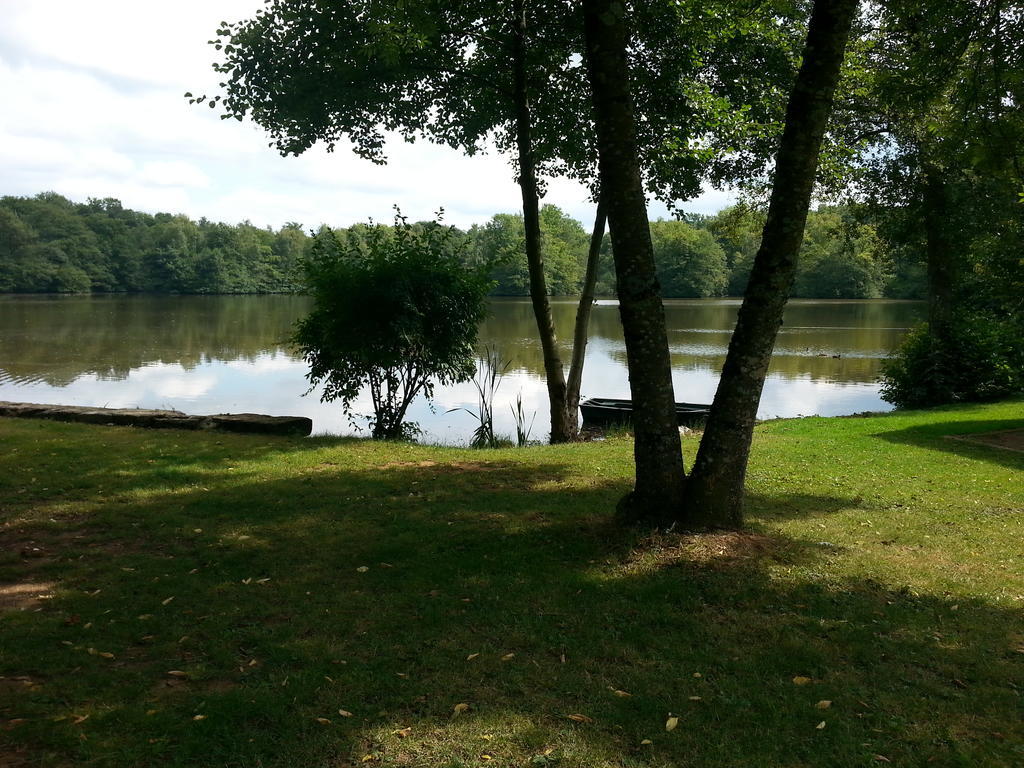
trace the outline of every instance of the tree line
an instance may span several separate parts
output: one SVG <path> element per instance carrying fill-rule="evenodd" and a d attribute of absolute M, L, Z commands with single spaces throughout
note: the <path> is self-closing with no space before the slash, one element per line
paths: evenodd
<path fill-rule="evenodd" d="M 245 222 L 233 225 L 165 213 L 149 214 L 128 209 L 115 199 L 92 199 L 79 204 L 53 192 L 29 197 L 0 197 L 0 292 L 23 293 L 144 292 L 186 294 L 237 294 L 302 292 L 301 261 L 309 255 L 314 238 L 326 231 L 309 232 L 292 222 L 275 231 Z M 860 205 L 824 206 L 809 214 L 793 296 L 801 298 L 922 298 L 925 293 L 924 250 L 920 243 L 898 239 L 910 234 L 894 223 L 895 217 Z M 742 295 L 761 237 L 765 214 L 753 206 L 739 203 L 712 216 L 685 214 L 679 219 L 653 221 L 650 227 L 662 297 L 699 298 Z M 466 246 L 460 250 L 468 266 L 489 264 L 494 296 L 528 296 L 530 291 L 522 214 L 499 213 L 486 222 L 455 233 Z M 545 204 L 538 210 L 546 264 L 548 294 L 579 295 L 583 289 L 591 232 L 555 205 Z M 614 296 L 617 291 L 609 236 L 603 238 L 594 291 L 599 296 Z M 367 223 L 333 231 L 344 237 L 365 238 Z"/>
<path fill-rule="evenodd" d="M 44 292 L 67 293 L 102 292 L 142 292 L 202 294 L 287 292 L 295 289 L 298 263 L 308 247 L 308 236 L 298 224 L 287 224 L 277 231 L 257 227 L 247 222 L 231 225 L 165 213 L 153 215 L 124 208 L 117 199 L 92 199 L 80 204 L 49 191 L 32 197 L 0 197 L 0 292 Z"/>

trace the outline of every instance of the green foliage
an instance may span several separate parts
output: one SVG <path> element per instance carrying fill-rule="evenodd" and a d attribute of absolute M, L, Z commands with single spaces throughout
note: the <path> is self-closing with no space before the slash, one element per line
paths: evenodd
<path fill-rule="evenodd" d="M 112 199 L 75 203 L 50 192 L 30 198 L 0 197 L 0 292 L 140 292 L 194 294 L 271 293 L 301 291 L 300 266 L 313 242 L 299 224 L 289 223 L 276 232 L 246 223 L 231 225 L 163 213 L 152 215 L 128 210 Z M 823 209 L 810 213 L 795 296 L 865 298 L 882 295 L 900 298 L 920 298 L 924 290 L 923 241 L 912 209 L 855 206 Z M 736 205 L 711 216 L 684 215 L 682 221 L 656 222 L 651 228 L 665 297 L 704 297 L 742 294 L 759 243 L 764 214 L 746 205 Z M 958 221 L 971 291 L 1019 293 L 1021 225 L 1015 215 L 1021 206 L 993 208 L 1001 199 L 992 185 L 977 181 L 957 195 Z M 466 235 L 468 246 L 460 257 L 469 267 L 489 269 L 496 295 L 520 296 L 530 294 L 522 222 L 520 214 L 496 214 L 485 224 L 472 226 Z M 549 292 L 554 295 L 576 295 L 581 289 L 590 237 L 583 225 L 552 204 L 541 208 L 541 225 Z M 616 288 L 610 238 L 606 237 L 599 272 L 598 295 L 614 295 Z M 345 245 L 364 244 L 374 227 L 359 223 L 333 233 Z M 975 214 L 999 223 L 985 229 L 970 220 Z M 990 207 L 983 211 L 973 200 L 981 199 Z"/>
<path fill-rule="evenodd" d="M 373 416 L 367 417 L 374 438 L 401 439 L 415 433 L 417 427 L 404 421 L 408 406 L 420 393 L 430 398 L 435 382 L 444 385 L 469 380 L 476 369 L 473 351 L 478 327 L 486 312 L 485 299 L 491 284 L 482 270 L 467 268 L 463 263 L 464 237 L 455 230 L 436 223 L 412 226 L 398 215 L 393 227 L 372 226 L 362 231 L 363 238 L 340 238 L 327 228 L 317 236 L 309 258 L 304 264 L 307 286 L 315 302 L 312 312 L 298 323 L 293 340 L 310 365 L 309 379 L 313 387 L 323 383 L 322 401 L 338 400 L 354 424 L 356 399 L 366 387 L 372 400 Z"/>
<path fill-rule="evenodd" d="M 881 241 L 874 227 L 869 224 L 857 222 L 851 209 L 820 209 L 808 217 L 793 296 L 804 298 L 879 298 L 890 275 L 885 244 Z"/>
<path fill-rule="evenodd" d="M 656 264 L 663 297 L 703 298 L 723 295 L 727 286 L 728 276 L 724 251 L 709 231 L 694 227 L 684 221 L 659 221 L 651 222 L 650 226 Z"/>
<path fill-rule="evenodd" d="M 124 209 L 117 200 L 107 199 L 76 203 L 50 192 L 30 198 L 0 197 L 0 292 L 118 292 L 199 293 L 277 293 L 295 290 L 297 265 L 309 246 L 310 239 L 297 224 L 287 225 L 277 233 L 245 222 L 235 226 L 162 213 L 155 216 Z"/>
<path fill-rule="evenodd" d="M 927 324 L 919 325 L 908 334 L 894 356 L 883 363 L 881 383 L 882 398 L 898 407 L 917 408 L 951 403 L 992 400 L 1024 391 L 1024 323 L 1002 322 L 978 315 L 959 318 L 947 332 L 947 338 L 938 339 Z"/>
<path fill-rule="evenodd" d="M 521 214 L 497 214 L 484 226 L 474 225 L 469 232 L 472 248 L 471 262 L 479 264 L 491 264 L 495 295 L 529 295 L 529 277 L 526 257 L 523 221 Z M 568 216 L 559 207 L 548 204 L 540 209 L 540 222 L 548 290 L 551 295 L 573 295 L 579 293 L 583 280 L 589 243 L 589 235 L 578 221 Z"/>
<path fill-rule="evenodd" d="M 281 154 L 300 154 L 320 140 L 331 147 L 346 139 L 361 157 L 384 163 L 387 130 L 411 140 L 422 138 L 473 154 L 492 141 L 506 156 L 516 156 L 513 30 L 520 21 L 510 3 L 364 0 L 320 4 L 289 0 L 276 0 L 250 19 L 220 25 L 213 43 L 220 59 L 213 67 L 223 75 L 222 95 L 185 97 L 221 111 L 223 119 L 250 119 L 265 129 Z M 741 183 L 762 172 L 780 132 L 785 93 L 795 72 L 806 8 L 786 2 L 688 0 L 680 3 L 636 3 L 633 33 L 638 42 L 633 68 L 638 137 L 647 190 L 669 203 L 695 196 L 705 180 Z M 596 175 L 596 145 L 590 113 L 590 93 L 583 64 L 580 5 L 561 2 L 526 2 L 525 78 L 533 117 L 531 150 L 542 176 L 571 176 L 593 186 Z"/>

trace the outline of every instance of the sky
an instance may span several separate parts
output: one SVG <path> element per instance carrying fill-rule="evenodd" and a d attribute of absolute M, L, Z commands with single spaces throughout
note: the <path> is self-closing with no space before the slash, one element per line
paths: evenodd
<path fill-rule="evenodd" d="M 411 220 L 427 218 L 443 206 L 447 222 L 462 227 L 488 220 L 494 213 L 518 211 L 521 199 L 508 162 L 496 153 L 466 157 L 453 150 L 424 143 L 390 142 L 388 166 L 379 166 L 357 158 L 342 144 L 332 154 L 317 146 L 298 157 L 281 158 L 257 125 L 218 118 L 218 111 L 189 104 L 184 92 L 216 94 L 219 76 L 210 69 L 216 53 L 208 43 L 221 20 L 234 21 L 252 16 L 263 0 L 181 0 L 175 3 L 153 3 L 142 0 L 0 0 L 0 195 L 30 195 L 52 190 L 77 201 L 111 196 L 137 211 L 179 213 L 233 223 L 246 220 L 263 227 L 298 222 L 311 229 L 323 223 L 340 227 L 369 219 L 389 221 L 396 203 Z M 585 189 L 572 181 L 554 179 L 545 198 L 587 225 L 594 214 Z M 731 202 L 729 193 L 711 190 L 683 207 L 690 212 L 713 213 Z M 651 218 L 668 215 L 662 204 L 650 205 Z"/>

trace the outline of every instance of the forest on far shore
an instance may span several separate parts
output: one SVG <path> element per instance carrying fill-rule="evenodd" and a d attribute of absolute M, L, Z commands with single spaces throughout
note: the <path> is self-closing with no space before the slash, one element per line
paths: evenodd
<path fill-rule="evenodd" d="M 0 197 L 0 293 L 66 293 L 141 292 L 195 294 L 280 293 L 302 291 L 300 264 L 317 234 L 290 222 L 276 231 L 246 222 L 234 225 L 166 213 L 150 214 L 124 208 L 117 199 L 92 199 L 79 204 L 53 192 L 30 197 Z M 922 298 L 925 290 L 924 245 L 919 226 L 907 211 L 858 205 L 821 206 L 809 214 L 793 296 L 801 298 Z M 760 239 L 765 214 L 741 203 L 711 216 L 685 213 L 681 219 L 652 221 L 651 231 L 663 296 L 677 298 L 700 298 L 742 295 Z M 494 295 L 525 296 L 530 292 L 521 214 L 498 213 L 486 223 L 466 230 L 462 257 L 468 264 L 493 263 Z M 548 287 L 551 295 L 577 295 L 583 280 L 590 237 L 589 229 L 552 204 L 540 210 Z M 597 295 L 616 295 L 609 237 L 605 236 Z M 359 237 L 367 223 L 333 231 L 343 237 Z"/>

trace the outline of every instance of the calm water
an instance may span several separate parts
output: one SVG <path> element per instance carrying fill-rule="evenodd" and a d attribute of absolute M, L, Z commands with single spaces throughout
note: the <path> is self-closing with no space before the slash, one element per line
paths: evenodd
<path fill-rule="evenodd" d="M 315 432 L 352 433 L 338 405 L 320 403 L 316 392 L 304 397 L 306 365 L 284 344 L 294 320 L 305 312 L 309 300 L 292 296 L 189 297 L 120 296 L 76 297 L 18 297 L 0 297 L 0 400 L 120 407 L 171 408 L 193 413 L 248 412 L 311 416 Z M 793 301 L 788 308 L 761 404 L 760 416 L 836 415 L 889 408 L 879 397 L 876 379 L 881 361 L 923 312 L 923 305 L 911 302 L 869 301 Z M 671 300 L 666 307 L 677 401 L 711 402 L 739 303 L 735 300 Z M 515 433 L 509 405 L 520 391 L 527 411 L 537 411 L 534 438 L 546 437 L 547 412 L 541 353 L 528 300 L 495 300 L 480 339 L 497 346 L 512 365 L 498 393 L 496 415 L 502 432 Z M 629 397 L 624 348 L 616 303 L 602 300 L 594 310 L 582 391 L 585 396 Z M 475 406 L 475 392 L 469 383 L 436 390 L 434 406 L 418 401 L 410 413 L 430 441 L 463 442 L 475 426 L 471 415 L 449 409 Z M 560 339 L 570 339 L 576 302 L 558 299 L 553 306 Z M 563 343 L 563 360 L 569 360 L 569 345 Z"/>

